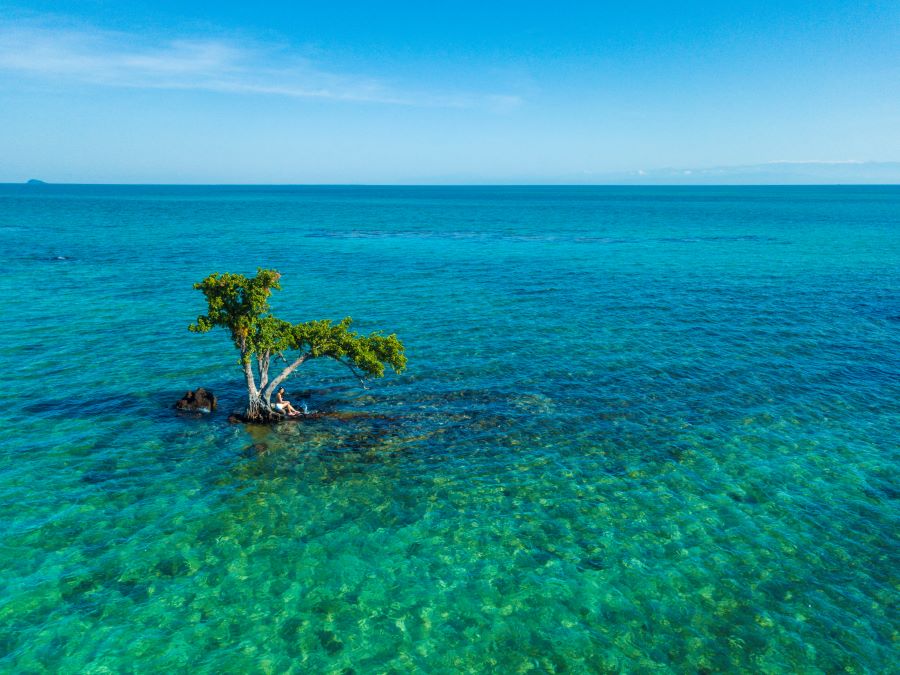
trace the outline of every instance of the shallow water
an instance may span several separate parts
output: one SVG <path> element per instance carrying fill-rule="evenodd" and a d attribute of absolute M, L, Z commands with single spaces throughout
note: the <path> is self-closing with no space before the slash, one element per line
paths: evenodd
<path fill-rule="evenodd" d="M 0 186 L 0 290 L 5 298 L 0 365 L 13 379 L 2 389 L 0 671 L 408 672 L 617 672 L 885 672 L 896 668 L 900 382 L 900 187 L 705 188 L 268 188 Z M 269 429 L 228 425 L 226 411 L 239 405 L 241 378 L 225 334 L 191 335 L 185 328 L 204 307 L 192 284 L 213 271 L 253 272 L 258 265 L 280 269 L 284 288 L 272 301 L 278 315 L 295 320 L 353 315 L 361 330 L 395 330 L 408 345 L 409 370 L 362 389 L 337 366 L 314 362 L 288 382 L 289 397 L 316 410 L 355 413 Z M 170 409 L 185 389 L 211 387 L 223 403 L 219 413 L 200 419 Z"/>

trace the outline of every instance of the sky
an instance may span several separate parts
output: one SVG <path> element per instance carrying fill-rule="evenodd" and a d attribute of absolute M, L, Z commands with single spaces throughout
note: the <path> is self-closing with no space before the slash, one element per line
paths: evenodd
<path fill-rule="evenodd" d="M 0 2 L 0 182 L 155 183 L 559 184 L 657 182 L 900 182 L 900 1 L 568 2 L 484 0 L 477 2 L 226 2 L 107 0 Z"/>

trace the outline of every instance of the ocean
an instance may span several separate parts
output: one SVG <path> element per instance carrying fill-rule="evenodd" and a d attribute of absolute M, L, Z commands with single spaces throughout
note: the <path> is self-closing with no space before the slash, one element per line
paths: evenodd
<path fill-rule="evenodd" d="M 454 672 L 886 672 L 897 669 L 900 379 L 900 187 L 222 187 L 2 185 L 0 191 L 1 372 L 8 374 L 0 408 L 0 671 L 13 672 L 449 673 Z M 240 407 L 243 383 L 235 352 L 224 332 L 194 335 L 186 328 L 206 307 L 192 284 L 214 271 L 253 274 L 258 266 L 280 270 L 283 289 L 271 299 L 275 314 L 291 321 L 352 316 L 358 330 L 394 332 L 406 343 L 409 369 L 361 387 L 341 365 L 316 360 L 286 382 L 288 399 L 328 416 L 269 428 L 228 424 L 228 411 Z M 202 386 L 215 391 L 221 408 L 208 417 L 179 414 L 171 407 L 186 390 Z"/>

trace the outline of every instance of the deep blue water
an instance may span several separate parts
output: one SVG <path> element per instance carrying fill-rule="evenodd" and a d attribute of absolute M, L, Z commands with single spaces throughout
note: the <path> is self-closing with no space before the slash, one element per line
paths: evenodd
<path fill-rule="evenodd" d="M 589 188 L 4 186 L 0 186 L 0 254 L 3 303 L 0 483 L 0 670 L 16 672 L 288 672 L 618 672 L 887 672 L 898 668 L 898 424 L 900 420 L 900 187 Z M 215 270 L 253 273 L 258 265 L 281 270 L 283 290 L 272 299 L 276 314 L 291 320 L 353 316 L 359 329 L 396 331 L 407 345 L 409 369 L 362 388 L 338 365 L 313 362 L 288 381 L 289 397 L 315 410 L 345 414 L 269 429 L 227 424 L 227 411 L 240 405 L 242 379 L 225 334 L 191 335 L 186 327 L 205 307 L 193 284 Z M 202 420 L 177 414 L 170 407 L 185 389 L 213 388 L 223 407 Z"/>

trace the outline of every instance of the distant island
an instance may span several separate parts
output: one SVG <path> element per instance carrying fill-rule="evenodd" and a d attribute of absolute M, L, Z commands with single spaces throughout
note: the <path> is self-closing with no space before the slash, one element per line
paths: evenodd
<path fill-rule="evenodd" d="M 37 179 L 30 179 L 25 183 L 28 185 L 45 185 L 48 184 L 44 181 Z"/>

